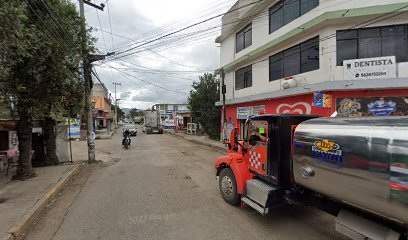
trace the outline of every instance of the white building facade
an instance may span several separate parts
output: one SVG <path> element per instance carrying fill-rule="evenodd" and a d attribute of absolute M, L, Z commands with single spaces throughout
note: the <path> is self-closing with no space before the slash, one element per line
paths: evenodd
<path fill-rule="evenodd" d="M 223 17 L 222 35 L 217 38 L 216 42 L 221 44 L 221 65 L 225 73 L 226 118 L 229 124 L 239 128 L 240 135 L 244 137 L 244 120 L 250 115 L 259 113 L 259 109 L 264 109 L 268 114 L 281 113 L 296 113 L 329 116 L 336 112 L 340 116 L 384 116 L 408 114 L 408 2 L 401 0 L 389 0 L 385 1 L 373 0 L 266 0 L 262 1 L 250 0 L 240 0 Z M 215 105 L 222 106 L 221 100 Z"/>
<path fill-rule="evenodd" d="M 160 120 L 161 123 L 164 128 L 173 128 L 175 125 L 175 123 L 184 127 L 186 127 L 186 124 L 191 122 L 192 118 L 191 119 L 191 114 L 187 104 L 156 104 L 152 107 L 159 112 Z"/>

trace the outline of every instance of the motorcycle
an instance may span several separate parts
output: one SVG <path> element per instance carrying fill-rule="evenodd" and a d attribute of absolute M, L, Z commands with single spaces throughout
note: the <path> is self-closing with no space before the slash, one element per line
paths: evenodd
<path fill-rule="evenodd" d="M 127 135 L 123 141 L 123 145 L 126 150 L 128 150 L 128 148 L 130 144 L 130 137 L 128 136 Z"/>

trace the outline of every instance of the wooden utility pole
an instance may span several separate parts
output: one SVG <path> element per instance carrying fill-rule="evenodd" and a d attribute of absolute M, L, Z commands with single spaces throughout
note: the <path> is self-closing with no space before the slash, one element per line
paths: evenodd
<path fill-rule="evenodd" d="M 85 88 L 85 107 L 87 118 L 87 134 L 88 156 L 88 162 L 90 163 L 95 161 L 95 145 L 94 141 L 95 139 L 95 135 L 93 127 L 93 114 L 91 104 L 92 106 L 92 90 L 91 67 L 91 62 L 100 60 L 105 59 L 103 55 L 98 56 L 94 56 L 88 55 L 87 50 L 87 40 L 84 4 L 84 0 L 79 0 L 80 14 L 82 21 L 81 28 L 82 44 L 83 44 L 82 48 L 84 57 L 83 61 L 83 65 Z M 103 6 L 97 8 L 103 11 Z M 90 2 L 85 2 L 87 5 Z M 95 7 L 93 3 L 91 6 Z"/>

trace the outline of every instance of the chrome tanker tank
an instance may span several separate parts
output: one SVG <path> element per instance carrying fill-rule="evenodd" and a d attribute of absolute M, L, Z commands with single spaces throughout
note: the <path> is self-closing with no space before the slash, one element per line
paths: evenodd
<path fill-rule="evenodd" d="M 306 121 L 300 124 L 296 129 L 294 136 L 293 173 L 295 182 L 300 185 L 338 201 L 379 215 L 399 222 L 408 225 L 408 117 L 374 117 L 372 118 L 319 118 Z"/>

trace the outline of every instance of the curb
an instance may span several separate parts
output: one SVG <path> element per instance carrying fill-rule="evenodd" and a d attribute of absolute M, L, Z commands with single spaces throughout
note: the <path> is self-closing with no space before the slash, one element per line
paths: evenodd
<path fill-rule="evenodd" d="M 175 137 L 181 138 L 196 144 L 206 146 L 211 148 L 217 151 L 222 153 L 226 153 L 227 151 L 227 147 L 224 148 L 207 143 L 206 143 L 192 139 L 188 139 L 181 135 L 176 134 L 168 131 L 163 131 L 167 134 L 171 135 Z"/>
<path fill-rule="evenodd" d="M 0 240 L 14 240 L 25 231 L 30 224 L 37 218 L 41 211 L 47 207 L 48 203 L 62 188 L 71 178 L 73 176 L 77 173 L 80 168 L 79 164 L 73 166 L 68 172 L 66 172 L 62 178 L 58 180 L 58 182 L 43 196 L 22 216 L 12 228 L 10 228 L 6 235 L 9 235 L 0 238 Z"/>

